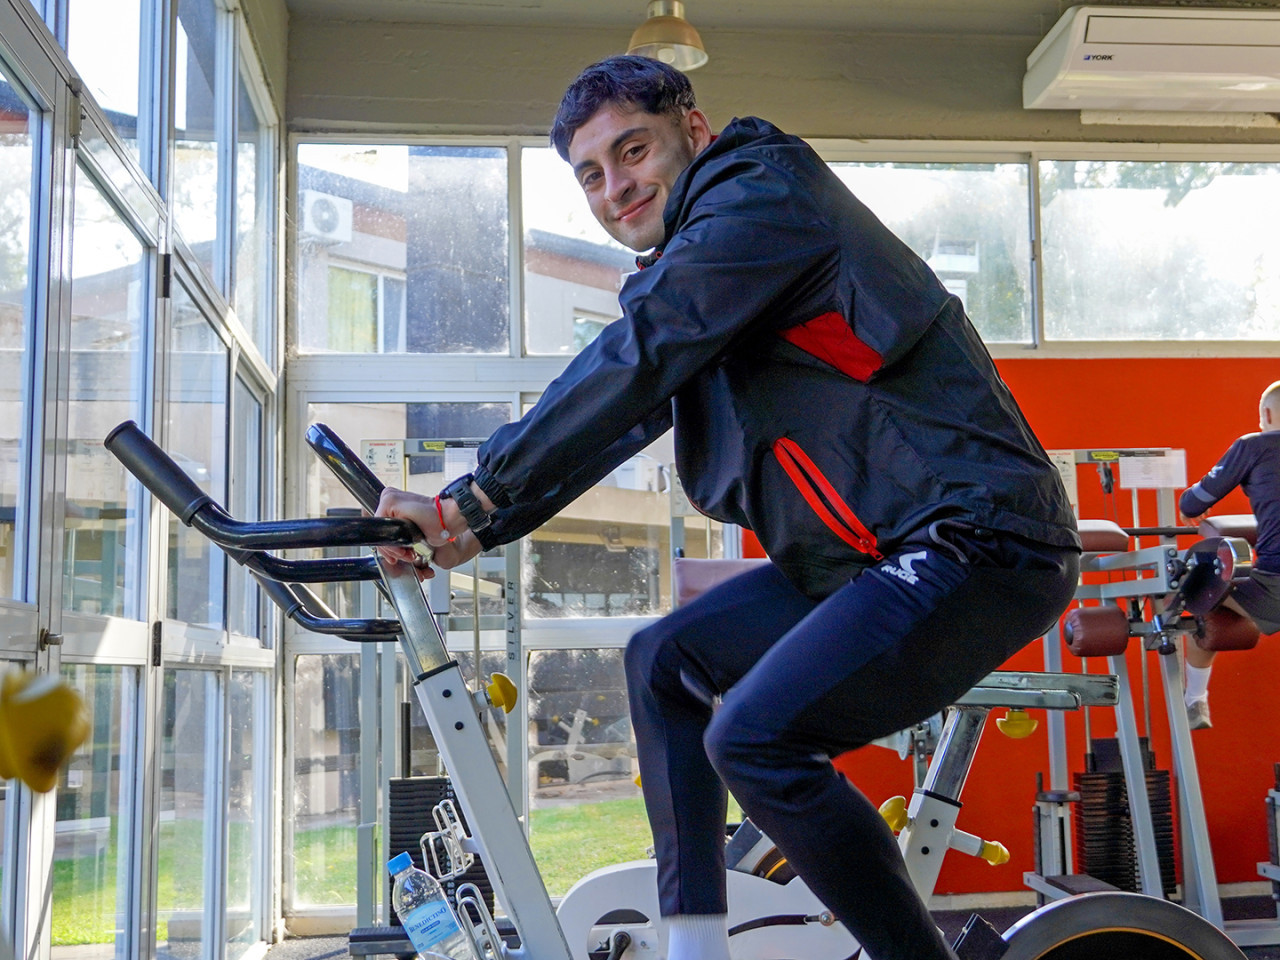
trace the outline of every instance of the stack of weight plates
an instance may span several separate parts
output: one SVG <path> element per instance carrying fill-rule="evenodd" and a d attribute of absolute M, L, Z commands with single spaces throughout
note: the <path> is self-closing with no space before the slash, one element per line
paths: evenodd
<path fill-rule="evenodd" d="M 420 869 L 424 868 L 420 840 L 423 834 L 437 829 L 431 811 L 443 799 L 453 799 L 458 804 L 449 777 L 436 777 L 393 778 L 389 781 L 388 832 L 388 859 L 403 851 L 409 852 L 415 865 Z M 478 856 L 471 867 L 459 878 L 441 882 L 445 892 L 453 904 L 457 887 L 472 882 L 480 891 L 491 913 L 494 906 L 494 893 Z M 467 822 L 459 806 L 457 811 L 465 828 Z M 390 877 L 386 896 L 390 897 Z M 392 910 L 393 923 L 399 924 Z"/>
<path fill-rule="evenodd" d="M 1092 758 L 1085 772 L 1073 774 L 1073 789 L 1080 794 L 1080 801 L 1074 805 L 1073 820 L 1076 844 L 1077 870 L 1123 890 L 1137 892 L 1139 888 L 1132 825 L 1124 776 L 1115 740 L 1095 740 Z M 1145 777 L 1161 874 L 1161 883 L 1166 896 L 1176 889 L 1176 861 L 1169 771 L 1153 769 L 1153 759 L 1144 744 Z"/>

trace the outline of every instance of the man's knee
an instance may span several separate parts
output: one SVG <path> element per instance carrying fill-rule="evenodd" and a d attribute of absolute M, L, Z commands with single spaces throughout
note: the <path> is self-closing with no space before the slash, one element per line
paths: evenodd
<path fill-rule="evenodd" d="M 642 684 L 646 685 L 650 682 L 653 672 L 653 667 L 667 639 L 667 634 L 660 621 L 635 632 L 630 639 L 624 651 L 624 669 L 628 685 Z"/>
<path fill-rule="evenodd" d="M 704 735 L 704 748 L 713 767 L 724 782 L 729 785 L 742 782 L 748 770 L 758 765 L 765 756 L 772 753 L 771 747 L 777 739 L 767 732 L 758 729 L 731 703 L 721 705 L 712 718 Z"/>

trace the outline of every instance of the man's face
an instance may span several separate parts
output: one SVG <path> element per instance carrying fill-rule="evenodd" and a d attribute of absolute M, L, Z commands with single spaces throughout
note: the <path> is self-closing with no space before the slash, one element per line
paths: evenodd
<path fill-rule="evenodd" d="M 653 114 L 624 106 L 606 105 L 574 133 L 568 147 L 569 160 L 596 219 L 613 238 L 639 253 L 657 246 L 664 237 L 663 211 L 675 180 L 701 150 L 709 144 L 712 135 L 706 117 L 698 110 L 689 110 L 678 116 Z"/>

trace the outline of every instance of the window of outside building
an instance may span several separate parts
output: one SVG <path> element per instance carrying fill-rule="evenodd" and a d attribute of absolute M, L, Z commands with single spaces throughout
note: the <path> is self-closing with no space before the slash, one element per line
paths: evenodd
<path fill-rule="evenodd" d="M 510 294 L 507 152 L 503 148 L 394 145 L 303 144 L 298 147 L 297 239 L 298 345 L 303 352 L 378 353 L 509 354 Z"/>

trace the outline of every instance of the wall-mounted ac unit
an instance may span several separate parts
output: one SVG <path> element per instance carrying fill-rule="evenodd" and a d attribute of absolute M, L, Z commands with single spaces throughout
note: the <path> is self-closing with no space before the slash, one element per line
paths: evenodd
<path fill-rule="evenodd" d="M 1042 109 L 1215 112 L 1280 112 L 1280 9 L 1095 6 L 1070 7 L 1029 56 L 1023 86 L 1023 107 Z"/>
<path fill-rule="evenodd" d="M 300 195 L 301 229 L 304 237 L 334 243 L 351 242 L 353 233 L 353 202 L 349 199 L 312 190 L 303 190 Z"/>

